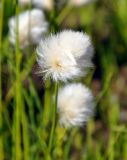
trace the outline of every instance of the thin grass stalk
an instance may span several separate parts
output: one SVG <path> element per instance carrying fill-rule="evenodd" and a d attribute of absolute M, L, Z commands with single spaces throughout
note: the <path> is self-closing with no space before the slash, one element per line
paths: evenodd
<path fill-rule="evenodd" d="M 114 150 L 114 136 L 115 136 L 113 132 L 111 131 L 109 139 L 108 153 L 108 159 L 110 160 L 114 160 L 114 153 L 115 155 Z"/>
<path fill-rule="evenodd" d="M 70 159 L 69 154 L 71 150 L 71 147 L 73 143 L 74 136 L 77 131 L 77 128 L 76 128 L 72 130 L 68 140 L 67 141 L 64 152 L 64 160 L 69 160 Z"/>
<path fill-rule="evenodd" d="M 43 120 L 42 118 L 43 124 L 43 126 L 47 126 L 49 122 L 51 113 L 50 111 L 51 109 L 50 110 L 51 105 L 51 101 L 50 88 L 50 80 L 48 79 L 45 84 L 45 90 L 44 101 L 44 105 L 43 116 L 42 114 L 43 118 L 42 116 Z"/>
<path fill-rule="evenodd" d="M 31 71 L 31 68 L 35 62 L 36 58 L 35 60 L 35 54 L 32 54 L 32 55 L 28 60 L 26 63 L 25 67 L 23 69 L 20 73 L 21 81 L 24 81 L 28 75 Z M 7 94 L 5 99 L 6 103 L 5 105 L 7 106 L 9 103 L 11 99 L 15 94 L 16 80 L 10 88 Z"/>
<path fill-rule="evenodd" d="M 28 115 L 30 118 L 31 127 L 34 128 L 35 128 L 35 124 L 34 115 L 33 107 L 34 108 L 32 101 L 27 91 L 24 89 L 23 91 L 23 95 L 26 103 L 28 107 L 28 111 L 29 115 Z"/>
<path fill-rule="evenodd" d="M 62 159 L 64 159 L 63 145 L 64 141 L 65 143 L 65 138 L 67 135 L 67 129 L 63 127 L 60 126 L 58 122 L 56 128 L 56 132 L 57 142 L 56 140 L 54 144 L 55 148 L 55 149 L 53 153 L 53 158 L 56 159 L 60 159 L 60 157 L 63 157 Z"/>
<path fill-rule="evenodd" d="M 86 142 L 87 152 L 85 152 L 86 156 L 86 159 L 90 159 L 89 158 L 91 159 L 93 156 L 94 155 L 93 150 L 93 140 L 92 135 L 94 128 L 94 124 L 93 120 L 90 120 L 87 125 L 86 130 L 87 131 L 86 135 L 87 133 L 86 138 Z"/>
<path fill-rule="evenodd" d="M 17 5 L 16 7 L 16 38 L 16 92 L 17 90 L 16 97 L 16 117 L 15 124 L 16 122 L 15 128 L 16 126 L 16 141 L 15 150 L 16 160 L 19 160 L 23 158 L 25 160 L 29 160 L 30 158 L 29 152 L 29 148 L 28 125 L 27 119 L 25 114 L 25 110 L 23 101 L 21 85 L 20 67 L 21 61 L 22 56 L 20 51 L 19 48 L 19 40 L 18 25 L 19 25 L 18 21 L 18 17 L 19 9 Z M 24 152 L 22 152 L 21 141 L 22 141 L 21 136 L 21 126 L 22 124 L 23 138 L 23 144 Z M 21 113 L 20 111 L 21 109 Z M 19 135 L 19 139 L 18 137 Z M 25 154 L 22 154 L 23 153 Z"/>
<path fill-rule="evenodd" d="M 55 100 L 53 108 L 52 123 L 50 134 L 48 147 L 48 151 L 46 157 L 46 159 L 50 159 L 51 157 L 51 153 L 53 146 L 53 142 L 55 134 L 55 130 L 57 121 L 57 107 L 58 93 L 58 84 L 56 81 L 55 85 L 55 89 L 54 93 L 55 97 Z"/>
<path fill-rule="evenodd" d="M 63 9 L 59 15 L 56 19 L 56 22 L 59 26 L 69 14 L 72 10 L 74 8 L 71 6 L 66 5 Z"/>
<path fill-rule="evenodd" d="M 37 109 L 40 111 L 41 109 L 41 103 L 39 97 L 39 96 L 33 82 L 31 78 L 29 78 L 29 84 L 30 88 L 29 86 L 30 93 L 30 97 L 34 100 L 32 101 L 35 101 Z"/>
<path fill-rule="evenodd" d="M 1 4 L 2 6 L 1 5 L 0 20 L 0 75 L 2 75 L 2 39 L 3 25 L 4 10 L 4 0 L 2 0 Z M 1 129 L 3 125 L 2 110 L 2 76 L 0 76 L 0 129 Z M 4 160 L 4 151 L 3 146 L 4 148 L 3 143 L 3 138 L 4 140 L 3 135 L 1 132 L 0 137 L 0 160 Z"/>
<path fill-rule="evenodd" d="M 20 125 L 21 120 L 20 109 L 22 107 L 21 104 L 21 86 L 20 75 L 20 71 L 21 55 L 19 49 L 19 39 L 18 34 L 19 36 L 18 31 L 18 17 L 19 9 L 15 1 L 16 9 L 16 48 L 15 52 L 16 56 L 16 90 L 15 94 L 16 102 L 15 110 L 15 114 L 14 118 L 15 116 L 14 129 L 15 132 L 14 137 L 14 146 L 13 155 L 15 160 L 20 160 L 22 159 L 22 155 L 21 138 L 21 130 Z"/>
<path fill-rule="evenodd" d="M 108 104 L 109 102 L 108 106 L 109 106 L 108 112 L 108 116 L 109 130 L 109 138 L 108 151 L 107 149 L 108 155 L 108 159 L 110 160 L 114 160 L 116 158 L 115 149 L 115 143 L 118 144 L 116 143 L 120 140 L 118 139 L 121 133 L 122 132 L 116 132 L 116 133 L 112 130 L 114 127 L 115 125 L 116 127 L 119 120 L 119 113 L 120 115 L 119 108 L 119 103 L 116 101 L 112 101 L 112 99 L 110 98 L 112 95 L 112 93 L 109 88 L 107 95 L 107 101 L 109 101 Z"/>
<path fill-rule="evenodd" d="M 124 135 L 124 142 L 123 147 L 124 145 L 123 152 L 123 159 L 127 159 L 127 150 L 126 152 L 127 146 L 127 131 Z"/>
<path fill-rule="evenodd" d="M 98 160 L 104 160 L 101 153 L 101 146 L 102 148 L 101 142 L 100 142 L 96 144 L 95 149 L 95 157 L 94 158 Z"/>
<path fill-rule="evenodd" d="M 35 124 L 35 120 L 33 108 L 34 108 L 33 104 L 32 97 L 30 94 L 29 96 L 27 92 L 24 88 L 23 92 L 25 100 L 28 106 L 29 110 L 28 113 L 29 111 L 30 122 L 32 130 L 36 133 L 39 143 L 40 147 L 41 145 L 41 151 L 42 149 L 43 153 L 46 153 L 47 146 L 45 142 L 42 138 L 40 134 L 39 133 L 40 128 L 37 129 Z M 23 133 L 27 135 L 25 137 L 28 137 L 28 139 L 26 139 L 28 142 L 27 141 L 26 148 L 28 143 L 28 148 L 29 146 L 30 148 L 29 144 L 30 145 L 28 140 L 29 140 L 30 137 L 28 135 L 28 120 L 25 113 L 23 114 L 25 114 L 24 117 L 26 120 L 27 125 L 26 123 L 24 127 L 26 128 L 25 130 L 27 131 L 23 131 L 25 132 Z M 27 152 L 25 153 L 30 153 L 30 150 Z M 24 137 L 24 142 L 25 142 L 25 138 Z M 32 90 L 29 91 L 32 92 Z M 37 98 L 36 95 L 35 97 Z M 23 120 L 24 121 L 25 123 L 25 120 Z M 31 86 L 31 83 L 30 84 Z"/>
<path fill-rule="evenodd" d="M 105 79 L 104 85 L 101 91 L 98 95 L 96 99 L 96 101 L 95 106 L 99 105 L 98 104 L 106 93 L 107 93 L 110 87 L 113 76 L 113 72 L 109 72 L 109 73 Z"/>
<path fill-rule="evenodd" d="M 117 157 L 115 157 L 116 155 L 115 154 L 116 150 L 115 149 L 115 145 L 119 142 L 119 138 L 121 134 L 121 131 L 117 131 L 115 134 L 115 132 L 111 130 L 110 133 L 108 148 L 107 153 L 106 157 L 107 156 L 106 158 L 110 159 L 108 160 L 113 160 Z"/>
<path fill-rule="evenodd" d="M 30 30 L 31 26 L 31 22 L 30 18 L 31 20 L 30 16 L 31 18 L 31 12 L 30 11 L 32 7 L 32 0 L 30 0 L 30 3 L 28 7 L 29 11 L 29 19 L 28 28 L 29 26 L 28 35 L 28 56 L 30 54 L 31 50 L 30 42 L 31 40 L 30 34 L 31 30 L 30 32 L 31 28 Z M 27 58 L 28 58 L 28 57 L 27 56 Z"/>
<path fill-rule="evenodd" d="M 28 125 L 28 121 L 26 116 L 24 103 L 22 103 L 22 108 L 21 106 L 22 111 L 21 116 L 22 127 L 23 133 L 23 141 L 24 155 L 24 160 L 30 160 L 31 159 L 30 156 L 30 151 L 29 147 L 30 149 L 29 140 Z"/>
<path fill-rule="evenodd" d="M 118 155 L 124 160 L 126 160 L 127 158 L 127 154 L 126 150 L 127 146 L 127 131 L 125 126 L 123 125 L 118 125 L 113 127 L 112 128 L 111 132 L 115 134 L 113 135 L 114 141 L 114 145 L 113 143 L 115 150 L 114 148 L 114 153 L 115 157 L 113 158 L 117 159 L 115 158 L 119 158 L 115 156 L 117 155 L 118 156 Z M 118 153 L 116 155 L 116 148 L 115 148 L 116 146 L 117 145 L 121 143 L 122 145 L 117 151 Z M 107 155 L 108 156 L 111 154 L 109 153 L 113 150 L 108 150 Z"/>

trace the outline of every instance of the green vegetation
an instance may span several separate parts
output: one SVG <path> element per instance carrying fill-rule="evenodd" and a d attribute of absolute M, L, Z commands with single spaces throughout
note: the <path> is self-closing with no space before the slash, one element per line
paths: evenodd
<path fill-rule="evenodd" d="M 55 117 L 52 117 L 52 113 L 56 112 L 53 101 L 54 88 L 58 88 L 48 80 L 44 83 L 41 77 L 37 74 L 38 68 L 36 62 L 36 56 L 35 47 L 27 49 L 26 54 L 20 49 L 18 39 L 18 31 L 17 36 L 16 46 L 14 47 L 10 44 L 8 34 L 8 22 L 9 18 L 20 13 L 23 9 L 11 0 L 1 0 L 0 3 L 0 160 L 41 160 L 45 158 L 55 160 L 127 160 L 127 0 L 99 0 L 93 3 L 80 7 L 74 8 L 67 6 L 65 6 L 59 10 L 45 11 L 46 17 L 50 24 L 49 33 L 59 31 L 66 28 L 87 32 L 91 36 L 95 51 L 94 61 L 95 67 L 88 75 L 85 79 L 81 79 L 83 83 L 84 83 L 91 87 L 95 96 L 95 102 L 96 106 L 95 111 L 95 115 L 91 121 L 82 128 L 75 127 L 70 129 L 66 129 L 57 124 L 55 132 L 50 135 L 51 124 Z M 51 152 L 53 156 L 46 156 Z M 18 24 L 18 17 L 17 19 L 17 26 Z M 50 138 L 50 145 L 49 142 L 49 136 Z M 27 7 L 31 8 L 32 6 Z"/>

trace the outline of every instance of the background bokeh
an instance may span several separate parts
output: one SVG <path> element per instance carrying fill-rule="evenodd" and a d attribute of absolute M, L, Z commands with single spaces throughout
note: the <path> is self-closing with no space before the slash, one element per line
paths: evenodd
<path fill-rule="evenodd" d="M 72 7 L 64 5 L 51 10 L 44 11 L 46 18 L 49 23 L 49 34 L 66 29 L 71 29 L 85 32 L 91 36 L 95 52 L 93 61 L 95 65 L 86 78 L 80 80 L 91 88 L 95 97 L 95 113 L 93 119 L 81 128 L 72 128 L 70 131 L 58 126 L 56 130 L 57 139 L 56 141 L 52 159 L 57 160 L 122 160 L 127 160 L 127 0 L 98 0 L 93 3 L 78 7 Z M 8 30 L 9 32 L 8 23 L 9 19 L 16 14 L 33 7 L 32 5 L 25 7 L 18 6 L 11 0 L 1 0 L 0 3 L 0 102 L 0 160 L 6 160 L 15 159 L 15 154 L 20 155 L 21 153 L 21 159 L 30 160 L 39 160 L 43 159 L 46 149 L 51 123 L 51 115 L 52 111 L 50 97 L 52 94 L 53 86 L 48 82 L 45 84 L 42 79 L 42 77 L 37 74 L 38 66 L 36 63 L 36 46 L 29 47 L 25 52 L 11 45 L 9 41 Z M 19 128 L 15 132 L 15 126 L 20 124 Z M 44 101 L 48 107 L 44 111 Z M 15 115 L 21 117 L 16 119 Z M 14 147 L 19 145 L 19 148 Z"/>

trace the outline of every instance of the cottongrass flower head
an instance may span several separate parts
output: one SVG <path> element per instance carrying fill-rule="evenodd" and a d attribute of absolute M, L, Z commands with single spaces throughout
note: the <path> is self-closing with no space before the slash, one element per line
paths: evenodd
<path fill-rule="evenodd" d="M 60 124 L 66 127 L 77 126 L 81 126 L 86 122 L 89 120 L 89 119 L 93 114 L 94 105 L 93 100 L 93 96 L 91 92 L 88 88 L 83 85 L 79 83 L 78 84 L 74 83 L 75 84 L 69 84 L 64 87 L 61 89 L 60 90 L 58 94 L 58 110 L 60 122 Z"/>
<path fill-rule="evenodd" d="M 87 69 L 93 66 L 91 61 L 93 54 L 93 49 L 89 36 L 81 32 L 78 32 L 69 30 L 65 30 L 55 35 L 51 35 L 51 36 L 42 40 L 37 49 L 38 58 L 38 62 L 42 72 L 43 73 L 45 78 L 50 77 L 55 81 L 61 80 L 62 81 L 66 81 L 73 78 L 82 76 L 86 74 L 87 73 Z"/>
<path fill-rule="evenodd" d="M 69 0 L 69 4 L 75 6 L 79 6 L 86 5 L 86 4 L 94 2 L 96 0 Z"/>
<path fill-rule="evenodd" d="M 49 10 L 51 10 L 52 9 L 54 5 L 54 1 L 52 0 L 18 0 L 19 4 L 19 5 L 24 6 L 30 5 L 31 4 L 35 6 L 35 7 L 42 8 Z"/>
<path fill-rule="evenodd" d="M 45 19 L 44 13 L 41 10 L 37 9 L 32 9 L 34 10 L 26 11 L 24 12 L 19 15 L 18 20 L 18 26 L 17 28 L 16 21 L 16 17 L 12 17 L 9 22 L 9 37 L 10 41 L 14 46 L 16 43 L 16 31 L 18 27 L 18 32 L 19 44 L 22 49 L 23 49 L 30 44 L 38 44 L 43 36 L 47 33 L 48 29 L 48 24 Z"/>

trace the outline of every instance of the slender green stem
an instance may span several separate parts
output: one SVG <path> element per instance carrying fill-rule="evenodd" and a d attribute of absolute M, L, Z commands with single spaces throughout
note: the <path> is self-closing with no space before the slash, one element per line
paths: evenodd
<path fill-rule="evenodd" d="M 66 5 L 65 8 L 64 8 L 56 19 L 57 24 L 61 24 L 63 21 L 68 15 L 71 11 L 72 11 L 73 7 Z"/>
<path fill-rule="evenodd" d="M 75 128 L 71 130 L 69 138 L 66 144 L 66 146 L 64 152 L 64 160 L 68 160 L 69 158 L 69 152 L 70 154 L 71 147 L 73 143 L 74 136 L 77 131 L 77 128 Z"/>
<path fill-rule="evenodd" d="M 127 131 L 124 135 L 124 139 L 123 150 L 123 159 L 127 159 L 127 154 L 126 150 L 127 146 Z"/>
<path fill-rule="evenodd" d="M 26 116 L 24 103 L 22 103 L 22 108 L 21 106 L 22 110 L 21 113 L 22 111 L 21 116 L 22 125 L 23 133 L 23 139 L 24 153 L 24 160 L 30 160 L 31 158 L 30 159 L 29 148 L 29 140 L 28 125 L 28 121 Z"/>
<path fill-rule="evenodd" d="M 2 37 L 3 27 L 3 23 L 4 9 L 4 0 L 2 0 L 2 6 L 0 14 L 0 75 L 2 75 Z M 0 76 L 0 129 L 1 129 L 3 124 L 2 113 L 2 76 Z M 3 136 L 0 135 L 0 159 L 3 160 L 4 158 L 3 142 Z"/>
<path fill-rule="evenodd" d="M 19 50 L 19 39 L 18 35 L 19 37 L 18 28 L 19 28 L 18 25 L 19 25 L 18 21 L 18 17 L 19 9 L 15 1 L 16 11 L 16 48 L 15 52 L 16 60 L 16 90 L 15 94 L 16 102 L 14 120 L 14 138 L 13 136 L 14 140 L 14 146 L 13 155 L 15 160 L 20 160 L 22 159 L 22 155 L 21 138 L 21 131 L 20 127 L 21 123 L 21 119 L 20 108 L 22 107 L 21 104 L 21 84 L 20 71 L 21 55 L 20 51 Z"/>
<path fill-rule="evenodd" d="M 48 150 L 48 156 L 47 154 L 48 157 L 47 158 L 51 157 L 50 156 L 53 145 L 53 141 L 55 132 L 56 125 L 57 115 L 57 106 L 58 92 L 58 84 L 56 81 L 55 86 L 55 91 L 54 96 L 55 94 L 55 100 L 53 108 L 52 123 L 52 125 L 49 139 Z"/>
<path fill-rule="evenodd" d="M 95 106 L 97 106 L 97 105 L 100 101 L 104 95 L 105 95 L 108 90 L 110 86 L 113 75 L 113 72 L 110 72 L 105 80 L 105 81 L 102 91 L 99 93 L 97 99 L 96 97 L 96 101 Z"/>
<path fill-rule="evenodd" d="M 27 61 L 25 66 L 21 72 L 20 73 L 21 82 L 22 81 L 24 81 L 30 72 L 31 70 L 31 68 L 35 62 L 35 54 L 32 54 L 31 58 L 30 56 L 28 60 L 29 61 Z M 6 96 L 5 101 L 6 102 L 5 106 L 9 106 L 8 105 L 12 97 L 14 96 L 15 92 L 16 80 L 10 88 Z"/>
<path fill-rule="evenodd" d="M 51 111 L 50 113 L 51 101 L 50 96 L 51 98 L 50 93 L 50 79 L 48 79 L 45 84 L 45 89 L 44 104 L 43 116 L 42 114 L 43 118 L 42 122 L 43 120 L 43 124 L 45 127 L 48 123 L 50 118 L 51 113 L 50 115 Z"/>
<path fill-rule="evenodd" d="M 110 131 L 109 140 L 109 142 L 107 151 L 106 158 L 108 157 L 109 160 L 114 160 L 115 158 L 115 148 L 114 150 L 115 144 L 118 140 L 120 136 L 121 132 L 114 133 L 113 131 Z M 115 136 L 115 134 L 116 134 L 116 135 Z"/>
<path fill-rule="evenodd" d="M 32 0 L 30 0 L 30 3 L 28 7 L 29 11 L 29 16 L 28 29 L 29 27 L 28 32 L 28 38 L 27 36 L 28 40 L 28 50 L 27 48 L 28 56 L 30 54 L 31 50 L 31 44 L 30 46 L 31 40 L 30 36 L 31 28 L 31 19 L 30 21 L 31 17 L 30 19 L 31 15 L 31 12 L 30 11 L 32 7 Z M 28 58 L 28 57 L 27 56 L 27 58 Z"/>

